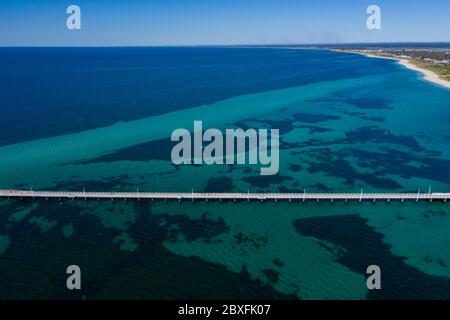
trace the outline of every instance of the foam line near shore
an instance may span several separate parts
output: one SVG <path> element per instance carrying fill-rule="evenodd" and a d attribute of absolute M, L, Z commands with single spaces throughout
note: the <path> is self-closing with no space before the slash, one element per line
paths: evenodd
<path fill-rule="evenodd" d="M 439 75 L 430 70 L 425 69 L 421 68 L 418 67 L 409 61 L 405 59 L 399 59 L 398 62 L 401 65 L 411 70 L 413 70 L 421 73 L 423 77 L 424 80 L 437 84 L 446 88 L 450 89 L 450 81 L 440 78 Z"/>
<path fill-rule="evenodd" d="M 361 52 L 349 51 L 344 51 L 346 52 L 360 54 L 372 58 L 377 58 L 395 60 L 401 65 L 406 68 L 421 73 L 424 80 L 438 85 L 446 88 L 450 89 L 450 81 L 440 78 L 440 76 L 433 71 L 421 68 L 415 65 L 408 60 L 404 59 L 389 57 L 374 55 Z"/>

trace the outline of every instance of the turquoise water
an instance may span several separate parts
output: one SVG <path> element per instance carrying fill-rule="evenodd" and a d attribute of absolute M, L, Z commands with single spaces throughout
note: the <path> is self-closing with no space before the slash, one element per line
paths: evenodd
<path fill-rule="evenodd" d="M 49 92 L 48 100 L 37 97 L 43 88 L 32 80 L 16 89 L 31 93 L 17 102 L 13 94 L 0 94 L 2 105 L 14 111 L 3 128 L 0 156 L 1 188 L 72 190 L 171 191 L 230 191 L 311 192 L 407 191 L 428 190 L 450 191 L 450 91 L 421 80 L 419 74 L 405 69 L 392 61 L 334 52 L 276 49 L 173 49 L 161 59 L 159 49 L 144 48 L 122 52 L 118 49 L 102 49 L 110 52 L 56 51 L 43 56 L 41 65 L 26 67 L 24 72 L 44 67 L 47 73 L 45 86 L 54 85 L 75 72 L 79 81 L 100 74 L 99 83 L 91 82 L 89 94 L 83 82 L 66 93 L 78 92 L 82 97 L 64 100 L 64 92 Z M 38 203 L 1 201 L 0 209 L 0 297 L 7 298 L 236 298 L 318 299 L 450 298 L 449 208 L 442 203 L 422 204 L 378 203 L 374 204 L 202 203 L 187 204 L 169 203 L 150 204 L 95 202 Z M 203 127 L 280 128 L 280 170 L 277 176 L 259 176 L 259 166 L 174 166 L 170 161 L 170 133 L 177 128 L 192 128 L 194 120 L 203 120 Z M 81 293 L 65 290 L 65 266 L 79 263 L 87 283 Z M 365 268 L 376 263 L 382 268 L 383 290 L 368 292 L 365 282 Z M 12 129 L 27 110 L 40 111 L 38 117 Z M 54 111 L 67 121 L 50 128 Z M 136 88 L 136 80 L 143 76 L 153 86 Z M 68 71 L 61 66 L 69 56 L 77 62 Z M 1 79 L 6 82 L 8 73 L 21 78 L 10 64 Z M 104 65 L 92 63 L 102 53 L 109 57 Z M 80 127 L 74 126 L 79 108 L 84 112 Z M 54 109 L 59 100 L 66 109 Z M 109 100 L 113 106 L 109 112 L 104 106 Z M 21 52 L 16 59 L 26 57 L 27 52 Z M 108 88 L 118 89 L 101 95 Z M 105 69 L 111 77 L 104 80 Z"/>

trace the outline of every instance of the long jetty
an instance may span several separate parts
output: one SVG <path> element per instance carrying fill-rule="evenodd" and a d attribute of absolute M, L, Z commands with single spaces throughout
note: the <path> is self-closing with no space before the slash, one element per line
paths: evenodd
<path fill-rule="evenodd" d="M 63 191 L 45 191 L 23 190 L 0 190 L 0 199 L 42 199 L 49 200 L 54 199 L 61 200 L 113 200 L 160 201 L 167 201 L 171 200 L 180 201 L 234 201 L 271 201 L 275 202 L 282 201 L 296 202 L 315 201 L 319 202 L 322 201 L 357 201 L 361 202 L 366 201 L 386 201 L 388 202 L 396 200 L 403 202 L 406 201 L 426 201 L 430 202 L 437 201 L 441 201 L 445 203 L 450 199 L 450 193 L 437 193 L 433 192 L 423 193 L 419 192 L 415 193 L 363 193 L 362 191 L 358 193 L 309 193 L 305 192 L 301 193 L 218 193 L 192 192 L 97 192 L 75 191 L 71 192 Z"/>

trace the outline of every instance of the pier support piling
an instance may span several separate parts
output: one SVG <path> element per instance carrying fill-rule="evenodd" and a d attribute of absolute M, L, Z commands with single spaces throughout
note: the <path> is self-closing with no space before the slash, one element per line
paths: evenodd
<path fill-rule="evenodd" d="M 36 191 L 12 190 L 0 190 L 0 198 L 5 199 L 15 199 L 24 201 L 28 200 L 37 200 L 50 201 L 54 198 L 60 201 L 67 200 L 106 200 L 113 202 L 117 200 L 123 200 L 128 203 L 131 200 L 141 202 L 142 199 L 154 202 L 155 200 L 167 202 L 170 200 L 181 202 L 185 200 L 195 202 L 196 199 L 208 202 L 210 200 L 222 202 L 222 200 L 231 201 L 235 202 L 240 200 L 250 202 L 256 201 L 265 202 L 265 200 L 276 203 L 281 202 L 301 202 L 305 203 L 308 200 L 319 203 L 323 200 L 333 202 L 343 201 L 346 203 L 350 201 L 369 202 L 385 201 L 389 203 L 393 200 L 398 201 L 402 203 L 410 201 L 420 202 L 421 200 L 430 202 L 437 201 L 446 203 L 450 198 L 450 193 L 439 193 L 435 192 L 426 194 L 417 192 L 413 193 L 387 193 L 383 194 L 377 193 L 306 193 L 304 190 L 303 194 L 281 193 L 198 193 L 177 193 L 173 192 L 161 193 L 146 192 L 133 194 L 125 192 L 87 192 L 83 190 L 82 192 Z"/>

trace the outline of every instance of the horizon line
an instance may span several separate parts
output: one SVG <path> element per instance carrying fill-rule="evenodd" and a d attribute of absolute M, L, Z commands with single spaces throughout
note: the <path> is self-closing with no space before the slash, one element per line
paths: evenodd
<path fill-rule="evenodd" d="M 395 44 L 401 45 L 414 44 L 441 44 L 450 45 L 450 41 L 389 41 L 385 42 L 381 41 L 375 42 L 359 42 L 323 43 L 258 43 L 252 44 L 240 43 L 234 44 L 152 44 L 124 45 L 51 45 L 0 45 L 0 48 L 114 48 L 137 47 L 280 47 L 303 46 L 331 46 L 354 45 L 372 45 Z"/>

